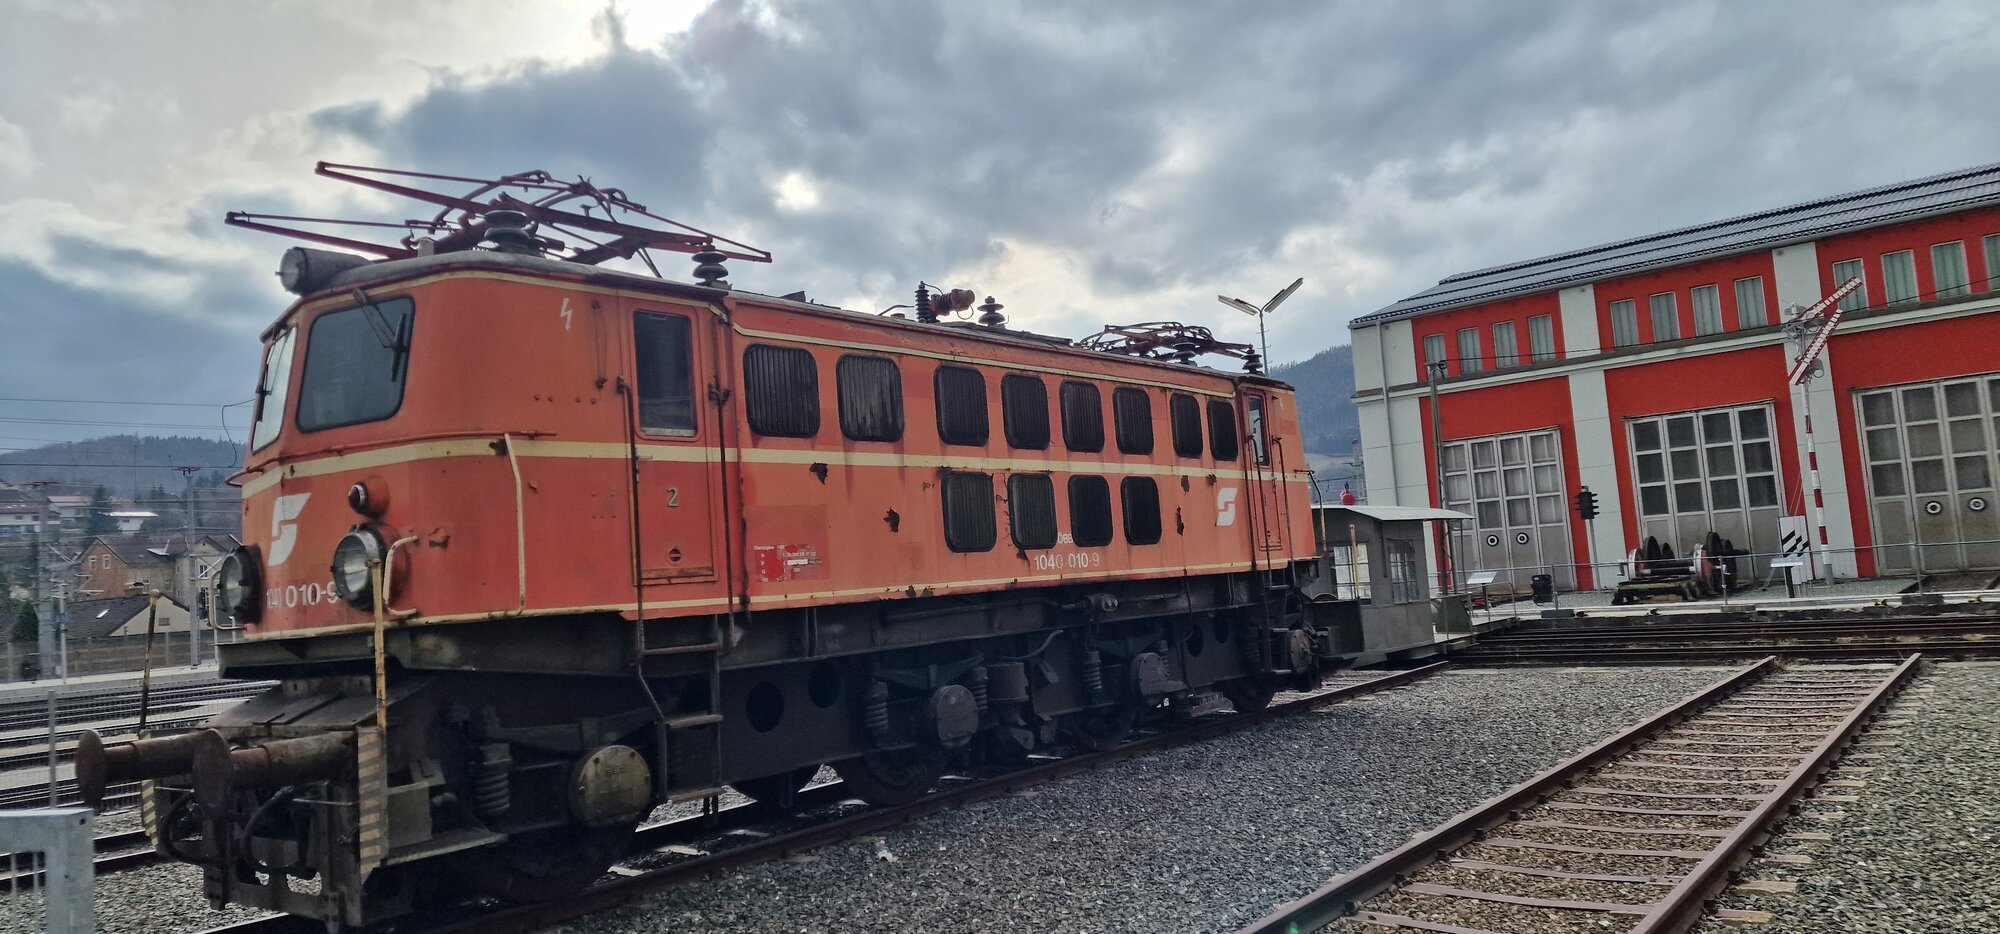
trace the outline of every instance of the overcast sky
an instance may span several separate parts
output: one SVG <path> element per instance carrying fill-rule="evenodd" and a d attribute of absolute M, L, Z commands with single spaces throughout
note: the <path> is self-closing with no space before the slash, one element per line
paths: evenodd
<path fill-rule="evenodd" d="M 1182 319 L 1250 340 L 1255 323 L 1215 302 L 1218 292 L 1260 301 L 1299 275 L 1307 284 L 1270 322 L 1273 360 L 1295 360 L 1347 340 L 1346 322 L 1455 272 L 2000 159 L 1990 91 L 2000 84 L 1988 2 L 1827 0 L 1792 3 L 1552 2 L 934 3 L 888 1 L 647 3 L 358 0 L 285 3 L 0 0 L 0 450 L 129 430 L 215 432 L 216 410 L 132 405 L 135 401 L 222 404 L 251 396 L 259 332 L 288 302 L 271 273 L 286 240 L 220 225 L 227 208 L 401 219 L 411 211 L 311 176 L 318 158 L 478 175 L 538 168 L 622 188 L 658 212 L 773 251 L 773 265 L 734 264 L 736 286 L 872 310 L 907 301 L 918 279 L 997 296 L 1016 325 L 1078 337 L 1107 323 Z M 57 405 L 20 399 L 109 399 L 122 405 Z"/>

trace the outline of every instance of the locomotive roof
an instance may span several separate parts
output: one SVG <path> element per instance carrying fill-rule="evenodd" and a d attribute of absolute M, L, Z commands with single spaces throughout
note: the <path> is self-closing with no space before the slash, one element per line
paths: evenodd
<path fill-rule="evenodd" d="M 1264 374 L 1239 373 L 1157 359 L 1099 352 L 1077 346 L 1071 339 L 1015 329 L 994 328 L 962 322 L 921 323 L 802 300 L 737 289 L 725 289 L 531 255 L 470 249 L 402 259 L 375 261 L 336 274 L 323 289 L 301 299 L 299 303 L 331 294 L 386 282 L 457 270 L 480 270 L 560 277 L 606 287 L 644 290 L 713 303 L 734 296 L 753 299 L 760 304 L 822 314 L 834 314 L 859 317 L 889 328 L 941 329 L 942 333 L 989 341 L 1021 345 L 1097 359 L 1116 359 L 1183 373 L 1191 371 L 1227 379 L 1290 388 L 1288 384 Z"/>

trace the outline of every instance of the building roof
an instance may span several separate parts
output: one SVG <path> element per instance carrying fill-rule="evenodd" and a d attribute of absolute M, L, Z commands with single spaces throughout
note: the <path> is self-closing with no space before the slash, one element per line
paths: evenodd
<path fill-rule="evenodd" d="M 133 533 L 108 534 L 97 536 L 90 544 L 103 546 L 122 561 L 128 564 L 170 560 L 206 543 L 216 551 L 225 553 L 233 550 L 238 544 L 232 536 L 222 535 L 192 534 L 181 532 L 138 532 Z"/>
<path fill-rule="evenodd" d="M 1436 286 L 1352 321 L 1357 326 L 1533 293 L 1721 256 L 1812 240 L 1832 233 L 1878 226 L 2000 203 L 2000 162 L 1693 226 L 1509 264 L 1460 273 L 1446 278 Z"/>
<path fill-rule="evenodd" d="M 81 639 L 105 638 L 135 618 L 143 615 L 147 610 L 148 596 L 142 594 L 112 598 L 73 602 L 66 605 L 67 625 L 71 637 Z M 164 594 L 161 599 L 163 605 L 170 604 L 179 609 L 180 604 Z"/>
<path fill-rule="evenodd" d="M 1421 521 L 1472 520 L 1474 516 L 1453 510 L 1426 507 L 1346 505 L 1328 504 L 1314 507 L 1315 511 L 1329 513 L 1342 511 L 1380 522 L 1403 521 Z"/>

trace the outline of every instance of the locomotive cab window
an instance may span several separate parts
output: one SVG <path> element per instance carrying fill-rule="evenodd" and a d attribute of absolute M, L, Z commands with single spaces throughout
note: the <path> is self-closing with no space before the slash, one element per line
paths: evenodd
<path fill-rule="evenodd" d="M 1065 445 L 1070 451 L 1097 452 L 1103 450 L 1104 432 L 1100 393 L 1096 385 L 1074 381 L 1064 381 L 1060 388 L 1060 406 L 1062 414 L 1062 427 Z"/>
<path fill-rule="evenodd" d="M 1008 477 L 1008 506 L 1011 538 L 1016 547 L 1023 549 L 1045 549 L 1053 547 L 1058 539 L 1053 483 L 1049 474 L 1017 474 Z"/>
<path fill-rule="evenodd" d="M 1133 545 L 1153 544 L 1160 541 L 1162 528 L 1157 483 L 1152 477 L 1126 477 L 1121 482 L 1121 498 L 1126 540 Z"/>
<path fill-rule="evenodd" d="M 408 297 L 375 302 L 319 315 L 310 327 L 296 416 L 297 427 L 306 432 L 387 419 L 397 412 L 403 399 L 413 320 L 413 302 Z"/>
<path fill-rule="evenodd" d="M 1045 383 L 1038 377 L 1016 374 L 1010 374 L 1003 377 L 1001 386 L 1004 429 L 1008 443 L 1012 448 L 1042 450 L 1049 446 L 1050 436 L 1048 401 Z"/>
<path fill-rule="evenodd" d="M 1068 482 L 1069 506 L 1073 544 L 1080 547 L 1095 547 L 1109 544 L 1114 536 L 1108 482 L 1104 477 L 1080 475 L 1071 477 Z"/>
<path fill-rule="evenodd" d="M 1150 398 L 1144 390 L 1132 387 L 1120 387 L 1113 391 L 1114 426 L 1117 445 L 1122 454 L 1151 454 L 1154 446 L 1153 427 Z"/>
<path fill-rule="evenodd" d="M 1210 446 L 1217 460 L 1233 461 L 1238 458 L 1239 444 L 1233 400 L 1217 399 L 1208 403 Z"/>
<path fill-rule="evenodd" d="M 296 328 L 287 328 L 267 345 L 263 372 L 256 392 L 257 404 L 253 413 L 252 450 L 262 449 L 278 436 L 282 427 L 291 378 Z"/>
<path fill-rule="evenodd" d="M 1253 456 L 1257 464 L 1264 465 L 1270 463 L 1265 420 L 1265 401 L 1262 395 L 1250 395 L 1246 400 L 1248 414 L 1250 439 Z"/>
<path fill-rule="evenodd" d="M 1185 458 L 1199 458 L 1203 450 L 1200 409 L 1199 404 L 1193 396 L 1183 393 L 1175 393 L 1170 396 L 1170 421 L 1173 445 L 1176 455 Z"/>
<path fill-rule="evenodd" d="M 857 441 L 897 441 L 903 434 L 903 396 L 899 368 L 893 359 L 885 357 L 848 354 L 840 357 L 836 366 L 836 381 L 841 427 L 845 438 Z"/>
<path fill-rule="evenodd" d="M 649 435 L 692 436 L 696 430 L 690 319 L 679 315 L 639 312 L 634 315 L 634 335 L 639 422 L 641 431 Z"/>
<path fill-rule="evenodd" d="M 744 394 L 746 418 L 752 430 L 759 435 L 785 437 L 812 437 L 817 434 L 820 419 L 816 361 L 806 349 L 757 344 L 747 348 L 744 354 Z"/>
<path fill-rule="evenodd" d="M 934 375 L 934 395 L 940 440 L 947 444 L 986 445 L 989 434 L 989 420 L 984 377 L 979 371 L 965 367 L 939 366 Z"/>
<path fill-rule="evenodd" d="M 996 541 L 996 525 L 994 513 L 994 489 L 991 475 L 983 472 L 946 472 L 941 483 L 941 493 L 945 541 L 951 551 L 962 553 L 991 551 Z"/>

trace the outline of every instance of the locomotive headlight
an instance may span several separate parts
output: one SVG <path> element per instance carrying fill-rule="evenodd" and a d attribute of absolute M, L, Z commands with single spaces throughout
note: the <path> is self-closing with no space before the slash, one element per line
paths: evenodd
<path fill-rule="evenodd" d="M 331 569 L 333 586 L 337 594 L 349 604 L 361 609 L 372 609 L 374 597 L 370 566 L 383 561 L 386 549 L 382 536 L 369 526 L 356 526 L 341 539 L 334 550 Z"/>
<path fill-rule="evenodd" d="M 261 576 L 257 554 L 253 546 L 241 546 L 225 558 L 215 576 L 220 606 L 217 611 L 230 614 L 238 622 L 254 622 L 258 620 L 262 605 Z"/>

